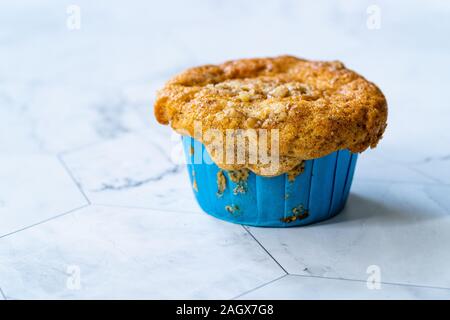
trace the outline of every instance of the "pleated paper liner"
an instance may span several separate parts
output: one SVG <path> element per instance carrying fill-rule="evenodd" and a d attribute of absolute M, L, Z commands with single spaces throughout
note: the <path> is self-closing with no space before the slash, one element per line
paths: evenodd
<path fill-rule="evenodd" d="M 250 171 L 244 171 L 244 176 L 239 176 L 239 172 L 223 170 L 213 163 L 202 143 L 184 135 L 182 141 L 187 161 L 188 171 L 195 196 L 201 208 L 207 213 L 217 218 L 230 222 L 246 225 L 264 227 L 288 227 L 305 225 L 325 220 L 334 216 L 342 210 L 348 198 L 357 159 L 357 154 L 353 154 L 346 150 L 341 150 L 320 158 L 304 161 L 303 171 L 294 177 L 284 174 L 274 177 L 265 177 L 257 175 Z"/>

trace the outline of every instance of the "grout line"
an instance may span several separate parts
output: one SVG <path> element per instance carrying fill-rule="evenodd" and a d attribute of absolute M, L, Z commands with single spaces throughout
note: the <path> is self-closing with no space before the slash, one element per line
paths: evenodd
<path fill-rule="evenodd" d="M 283 266 L 273 257 L 270 253 L 256 238 L 250 231 L 250 230 L 246 228 L 246 227 L 242 225 L 243 228 L 259 245 L 270 257 L 285 273 L 285 275 L 289 274 Z"/>
<path fill-rule="evenodd" d="M 430 194 L 425 191 L 423 192 L 425 192 L 428 199 L 429 199 L 440 208 L 448 214 L 450 214 L 450 210 L 437 200 L 435 198 L 432 194 Z"/>
<path fill-rule="evenodd" d="M 8 300 L 5 294 L 1 288 L 0 286 L 0 298 L 1 296 L 4 300 Z"/>
<path fill-rule="evenodd" d="M 49 218 L 33 224 L 19 229 L 6 234 L 0 235 L 0 239 L 14 234 L 39 225 L 66 215 L 67 215 L 76 211 L 84 208 L 90 206 L 89 204 L 85 204 L 85 205 L 72 209 L 63 213 Z"/>
<path fill-rule="evenodd" d="M 250 290 L 246 291 L 245 292 L 238 295 L 230 299 L 230 300 L 234 300 L 243 296 L 254 291 L 264 287 L 281 279 L 289 275 L 287 274 L 285 274 L 281 276 L 269 281 L 258 286 Z"/>
<path fill-rule="evenodd" d="M 421 170 L 417 168 L 408 166 L 408 170 L 409 169 L 416 172 L 417 173 L 422 176 L 435 182 L 439 184 L 440 184 L 444 183 L 438 179 L 435 178 L 429 175 Z"/>
<path fill-rule="evenodd" d="M 334 280 L 349 281 L 356 282 L 365 283 L 368 281 L 364 280 L 356 279 L 345 278 L 329 277 L 325 277 L 312 275 L 290 274 L 287 275 L 291 276 L 309 278 L 315 278 L 327 280 Z M 404 283 L 389 282 L 385 282 L 381 281 L 380 283 L 382 284 L 389 285 L 393 285 L 411 287 L 430 289 L 449 290 L 450 290 L 450 288 L 446 287 L 429 286 L 425 285 L 410 284 Z"/>
<path fill-rule="evenodd" d="M 76 185 L 79 190 L 87 202 L 87 204 L 91 204 L 91 202 L 85 193 L 80 184 L 75 178 L 71 171 L 70 170 L 67 165 L 62 158 L 63 157 L 59 154 L 58 153 L 57 157 L 60 163 L 68 174 L 72 180 Z"/>

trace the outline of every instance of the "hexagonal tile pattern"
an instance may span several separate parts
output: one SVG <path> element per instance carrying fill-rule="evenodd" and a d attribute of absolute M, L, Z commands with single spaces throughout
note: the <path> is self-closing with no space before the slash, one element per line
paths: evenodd
<path fill-rule="evenodd" d="M 387 284 L 380 284 L 380 286 L 367 285 L 366 281 L 353 281 L 334 279 L 287 275 L 262 287 L 240 296 L 239 299 L 266 299 L 269 297 L 272 299 L 287 299 L 310 300 L 318 299 L 359 300 L 369 299 L 373 300 L 382 299 L 450 299 L 450 289 L 442 289 L 422 287 Z"/>
<path fill-rule="evenodd" d="M 381 282 L 450 288 L 450 252 L 448 248 L 450 241 L 450 215 L 447 210 L 449 203 L 450 188 L 445 186 L 435 186 L 395 183 L 384 183 L 364 182 L 356 180 L 346 208 L 341 214 L 328 221 L 303 228 L 285 230 L 279 229 L 266 229 L 250 228 L 251 232 L 261 243 L 281 264 L 289 273 L 325 277 L 366 280 L 368 267 L 374 265 L 381 269 Z"/>
<path fill-rule="evenodd" d="M 192 191 L 185 166 L 173 163 L 170 157 L 158 141 L 152 142 L 152 136 L 146 137 L 136 134 L 131 134 L 111 140 L 76 151 L 62 155 L 62 158 L 90 200 L 95 204 L 102 204 L 141 207 L 169 210 L 200 212 Z M 154 139 L 159 140 L 155 135 Z"/>
<path fill-rule="evenodd" d="M 260 2 L 256 11 L 253 4 L 235 0 L 192 4 L 184 0 L 175 3 L 142 1 L 132 6 L 81 0 L 76 2 L 88 16 L 79 30 L 69 30 L 64 23 L 66 7 L 51 1 L 40 1 L 39 8 L 30 0 L 29 11 L 12 1 L 1 4 L 0 16 L 0 299 L 47 298 L 261 298 L 312 299 L 446 298 L 450 287 L 450 190 L 449 151 L 450 139 L 448 98 L 448 49 L 434 23 L 416 23 L 429 20 L 439 21 L 439 30 L 446 31 L 450 25 L 444 4 L 420 5 L 395 1 L 383 2 L 382 29 L 368 30 L 363 19 L 368 5 L 362 2 L 324 6 L 316 2 L 274 1 Z M 171 138 L 171 129 L 156 122 L 151 111 L 156 92 L 170 77 L 188 67 L 249 56 L 249 50 L 262 56 L 278 55 L 281 50 L 313 59 L 340 59 L 378 85 L 386 96 L 389 106 L 388 126 L 380 145 L 359 157 L 353 188 L 347 207 L 341 215 L 320 224 L 294 229 L 258 229 L 229 224 L 202 214 L 194 198 L 185 167 L 170 160 L 177 152 L 177 137 Z M 380 271 L 381 290 L 367 290 L 366 281 L 373 267 Z M 259 25 L 243 37 L 239 36 L 248 23 Z M 216 45 L 224 40 L 232 40 L 233 46 Z M 348 31 L 359 24 L 359 32 Z"/>
<path fill-rule="evenodd" d="M 281 276 L 285 273 L 241 226 L 224 223 L 206 215 L 150 210 L 91 206 L 13 235 L 0 239 L 0 255 L 2 259 L 0 266 L 0 283 L 7 298 L 114 298 L 230 298 Z"/>

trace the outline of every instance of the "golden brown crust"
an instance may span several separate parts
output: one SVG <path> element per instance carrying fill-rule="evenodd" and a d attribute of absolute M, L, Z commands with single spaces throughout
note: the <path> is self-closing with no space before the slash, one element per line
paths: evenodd
<path fill-rule="evenodd" d="M 377 86 L 356 73 L 348 69 L 340 62 L 309 61 L 290 56 L 282 56 L 273 58 L 245 59 L 226 62 L 220 65 L 207 65 L 189 69 L 174 77 L 158 93 L 155 105 L 155 116 L 161 124 L 170 124 L 176 131 L 193 136 L 195 122 L 201 122 L 203 131 L 209 129 L 279 129 L 281 166 L 277 173 L 286 172 L 302 160 L 321 157 L 340 149 L 348 149 L 353 152 L 361 152 L 370 147 L 375 147 L 381 138 L 386 126 L 387 114 L 387 104 L 384 96 Z M 227 170 L 246 167 L 259 174 L 258 165 L 223 165 L 217 164 Z M 208 149 L 207 141 L 202 141 Z"/>

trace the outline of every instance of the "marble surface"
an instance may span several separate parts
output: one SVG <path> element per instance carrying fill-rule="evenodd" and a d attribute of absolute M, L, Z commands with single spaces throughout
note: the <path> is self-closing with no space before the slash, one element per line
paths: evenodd
<path fill-rule="evenodd" d="M 237 225 L 225 224 L 204 214 L 170 212 L 157 210 L 121 208 L 94 205 L 3 239 L 0 249 L 1 260 L 0 279 L 8 298 L 125 298 L 207 298 L 212 296 L 224 299 L 232 297 L 286 274 L 243 227 Z M 80 268 L 80 288 L 67 287 L 67 271 L 70 266 Z"/>
<path fill-rule="evenodd" d="M 67 27 L 69 2 L 29 1 L 0 3 L 0 212 L 0 299 L 174 298 L 279 299 L 450 299 L 450 111 L 447 98 L 450 43 L 441 37 L 450 32 L 450 4 L 439 1 L 299 1 L 167 1 L 161 2 L 133 1 L 126 5 L 119 1 L 98 2 L 80 1 L 70 2 L 80 8 L 80 29 Z M 385 137 L 376 149 L 365 152 L 359 159 L 348 204 L 342 214 L 328 221 L 312 226 L 288 229 L 248 228 L 219 221 L 202 213 L 194 199 L 180 155 L 180 139 L 151 117 L 155 91 L 170 76 L 188 66 L 218 62 L 237 57 L 276 55 L 287 53 L 314 59 L 339 59 L 379 85 L 389 101 L 389 122 Z M 374 6 L 380 12 L 379 29 L 367 24 Z"/>
<path fill-rule="evenodd" d="M 276 300 L 281 299 L 292 300 L 290 299 L 303 300 L 321 299 L 332 300 L 340 299 L 351 300 L 376 300 L 399 299 L 405 300 L 424 299 L 449 300 L 448 290 L 444 289 L 415 286 L 410 286 L 382 283 L 379 289 L 368 289 L 365 281 L 355 281 L 338 279 L 323 277 L 319 277 L 292 275 L 287 275 L 249 292 L 241 295 L 236 299 L 250 299 L 255 300 L 271 298 Z"/>

